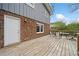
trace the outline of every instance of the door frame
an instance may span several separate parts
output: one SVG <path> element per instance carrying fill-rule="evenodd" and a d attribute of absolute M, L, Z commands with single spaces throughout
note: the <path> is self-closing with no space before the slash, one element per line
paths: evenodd
<path fill-rule="evenodd" d="M 21 19 L 17 17 L 14 16 L 11 16 L 11 15 L 4 15 L 4 35 L 5 35 L 5 20 L 7 20 L 7 17 L 9 17 L 9 18 L 13 18 L 14 20 L 19 20 L 20 24 L 19 24 L 19 42 L 18 43 L 21 42 L 21 34 L 20 34 L 21 33 Z M 7 46 L 5 45 L 5 38 L 4 38 L 4 46 Z M 16 41 L 15 43 L 9 45 L 12 45 L 14 44 L 17 43 Z M 6 37 L 4 36 L 4 37 Z"/>

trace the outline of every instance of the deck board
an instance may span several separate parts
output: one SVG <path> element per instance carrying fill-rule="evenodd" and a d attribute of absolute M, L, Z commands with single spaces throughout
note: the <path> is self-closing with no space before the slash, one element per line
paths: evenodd
<path fill-rule="evenodd" d="M 55 47 L 57 44 L 59 40 L 55 39 L 54 41 L 56 41 L 52 44 L 50 49 L 51 49 L 49 53 L 48 51 L 48 55 L 52 54 L 50 55 L 52 55 L 53 51 L 52 53 L 53 49 L 55 49 Z"/>
<path fill-rule="evenodd" d="M 68 44 L 69 46 L 68 41 L 67 39 L 66 44 L 66 56 L 69 56 L 69 49 Z"/>
<path fill-rule="evenodd" d="M 69 40 L 65 37 L 63 36 L 64 37 L 59 37 L 51 35 L 52 36 L 49 35 L 47 35 L 45 36 L 31 40 L 25 42 L 12 46 L 10 46 L 0 49 L 0 55 L 4 55 L 15 56 L 77 56 L 77 48 L 76 45 L 77 47 L 76 42 L 77 41 Z"/>

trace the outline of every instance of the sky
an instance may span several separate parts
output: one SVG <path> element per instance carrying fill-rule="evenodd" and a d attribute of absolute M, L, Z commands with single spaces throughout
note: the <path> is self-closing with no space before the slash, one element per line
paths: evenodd
<path fill-rule="evenodd" d="M 79 10 L 76 11 L 71 13 L 71 11 L 70 13 L 71 8 L 70 4 L 66 3 L 52 3 L 53 7 L 54 5 L 54 10 L 52 11 L 53 13 L 53 15 L 51 15 L 51 19 L 50 22 L 53 23 L 51 22 L 61 21 L 65 22 L 67 24 L 74 22 L 79 22 Z"/>

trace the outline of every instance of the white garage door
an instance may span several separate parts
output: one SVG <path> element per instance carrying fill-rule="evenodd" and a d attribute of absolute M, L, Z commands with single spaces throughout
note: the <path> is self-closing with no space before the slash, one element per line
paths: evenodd
<path fill-rule="evenodd" d="M 12 16 L 9 16 L 5 15 L 4 18 L 4 46 L 5 46 L 19 42 L 20 42 L 20 19 Z"/>

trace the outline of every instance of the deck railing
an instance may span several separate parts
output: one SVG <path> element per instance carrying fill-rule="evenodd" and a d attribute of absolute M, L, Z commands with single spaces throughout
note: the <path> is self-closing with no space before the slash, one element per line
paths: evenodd
<path fill-rule="evenodd" d="M 77 53 L 79 56 L 79 33 L 77 33 Z"/>

